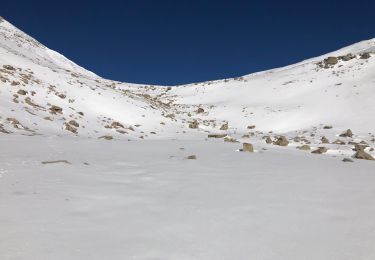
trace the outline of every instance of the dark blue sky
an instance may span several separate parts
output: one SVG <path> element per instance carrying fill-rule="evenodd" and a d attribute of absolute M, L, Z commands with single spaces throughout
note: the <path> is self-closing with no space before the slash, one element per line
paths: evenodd
<path fill-rule="evenodd" d="M 127 82 L 157 84 L 179 84 L 238 76 L 258 71 L 286 65 L 308 58 L 319 55 L 362 40 L 375 37 L 375 0 L 366 0 L 349 1 L 342 0 L 288 1 L 194 1 L 170 0 L 92 1 L 55 1 L 20 0 L 16 1 L 1 1 L 0 14 L 9 21 L 50 48 L 63 54 L 80 65 L 104 77 Z"/>

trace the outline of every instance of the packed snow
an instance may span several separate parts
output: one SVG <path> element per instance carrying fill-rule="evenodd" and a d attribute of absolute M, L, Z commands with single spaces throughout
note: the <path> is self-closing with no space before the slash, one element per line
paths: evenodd
<path fill-rule="evenodd" d="M 83 68 L 24 33 L 0 17 L 0 144 L 3 151 L 0 155 L 0 259 L 65 259 L 238 259 L 320 259 L 375 259 L 375 253 L 375 103 L 375 38 L 360 42 L 331 53 L 282 68 L 246 75 L 242 77 L 177 86 L 138 85 L 105 79 Z M 247 142 L 251 152 L 242 152 Z"/>

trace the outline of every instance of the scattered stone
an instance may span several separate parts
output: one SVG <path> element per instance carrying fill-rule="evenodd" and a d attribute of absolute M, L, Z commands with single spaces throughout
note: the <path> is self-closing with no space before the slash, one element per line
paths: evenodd
<path fill-rule="evenodd" d="M 223 140 L 225 141 L 223 142 L 227 142 L 238 143 L 240 142 L 238 141 L 234 138 L 230 136 L 226 135 L 228 136 L 225 136 Z"/>
<path fill-rule="evenodd" d="M 208 134 L 208 138 L 223 138 L 227 136 L 227 134 Z"/>
<path fill-rule="evenodd" d="M 193 129 L 197 129 L 199 125 L 199 123 L 195 120 L 189 123 L 189 128 Z"/>
<path fill-rule="evenodd" d="M 11 84 L 11 86 L 16 86 L 20 85 L 20 82 L 14 81 L 12 81 Z"/>
<path fill-rule="evenodd" d="M 271 138 L 268 136 L 267 136 L 265 141 L 266 141 L 267 144 L 271 144 L 273 142 Z"/>
<path fill-rule="evenodd" d="M 74 120 L 70 120 L 68 123 L 73 126 L 75 127 L 79 127 L 79 123 L 78 122 Z"/>
<path fill-rule="evenodd" d="M 3 68 L 7 70 L 13 70 L 14 72 L 15 68 L 13 66 L 9 65 L 3 65 Z"/>
<path fill-rule="evenodd" d="M 62 93 L 60 93 L 56 95 L 62 99 L 65 99 L 66 97 L 66 95 Z"/>
<path fill-rule="evenodd" d="M 369 52 L 365 52 L 365 53 L 360 54 L 360 59 L 369 59 L 371 56 Z"/>
<path fill-rule="evenodd" d="M 55 160 L 53 161 L 43 161 L 40 163 L 45 164 L 53 164 L 60 163 L 71 164 L 69 161 L 65 160 Z"/>
<path fill-rule="evenodd" d="M 248 127 L 247 125 L 247 129 L 253 129 L 257 126 L 253 125 L 249 125 Z"/>
<path fill-rule="evenodd" d="M 116 121 L 115 121 L 111 123 L 110 128 L 116 128 L 114 129 L 120 128 L 124 128 L 124 126 L 120 123 Z"/>
<path fill-rule="evenodd" d="M 352 131 L 349 129 L 347 129 L 347 130 L 338 136 L 343 137 L 352 137 L 353 135 Z"/>
<path fill-rule="evenodd" d="M 329 141 L 324 135 L 321 139 L 321 142 L 324 144 L 328 144 L 329 142 Z"/>
<path fill-rule="evenodd" d="M 76 134 L 77 133 L 77 129 L 71 125 L 67 123 L 65 125 L 65 130 L 69 131 Z"/>
<path fill-rule="evenodd" d="M 112 140 L 113 138 L 114 137 L 109 135 L 105 135 L 98 138 L 99 139 Z"/>
<path fill-rule="evenodd" d="M 330 125 L 326 125 L 322 128 L 325 129 L 331 129 L 334 128 Z"/>
<path fill-rule="evenodd" d="M 300 150 L 305 150 L 306 151 L 311 149 L 312 148 L 308 145 L 303 145 L 301 146 L 297 146 L 296 148 Z"/>
<path fill-rule="evenodd" d="M 337 140 L 332 143 L 334 144 L 341 145 L 345 145 L 346 143 L 344 141 L 337 139 Z"/>
<path fill-rule="evenodd" d="M 62 114 L 63 109 L 62 108 L 58 106 L 52 105 L 49 109 L 52 114 L 58 114 L 56 113 Z"/>
<path fill-rule="evenodd" d="M 284 136 L 279 136 L 277 140 L 274 143 L 274 145 L 283 146 L 288 146 L 289 142 L 287 138 Z"/>
<path fill-rule="evenodd" d="M 199 114 L 200 113 L 204 113 L 205 112 L 203 108 L 198 108 L 197 113 Z"/>
<path fill-rule="evenodd" d="M 375 160 L 373 156 L 367 153 L 363 150 L 359 150 L 354 154 L 354 158 L 358 159 L 371 160 Z"/>
<path fill-rule="evenodd" d="M 325 59 L 324 60 L 325 65 L 334 65 L 338 63 L 338 58 L 336 57 L 331 57 L 333 56 L 329 57 Z"/>
<path fill-rule="evenodd" d="M 229 122 L 225 123 L 220 127 L 220 130 L 228 130 L 229 126 L 228 127 L 228 123 Z"/>
<path fill-rule="evenodd" d="M 243 149 L 242 147 L 241 151 L 246 152 L 254 152 L 253 145 L 249 143 L 243 143 Z"/>
<path fill-rule="evenodd" d="M 15 118 L 7 118 L 7 122 L 8 121 L 14 126 L 20 124 L 20 122 Z"/>
<path fill-rule="evenodd" d="M 17 94 L 22 95 L 26 95 L 28 92 L 24 90 L 21 89 L 17 91 Z"/>
<path fill-rule="evenodd" d="M 344 61 L 348 61 L 356 57 L 354 56 L 356 55 L 354 55 L 350 53 L 348 54 L 347 54 L 343 56 L 339 56 L 338 59 Z"/>
<path fill-rule="evenodd" d="M 191 155 L 186 158 L 189 159 L 193 160 L 197 159 L 197 156 L 195 155 Z"/>
<path fill-rule="evenodd" d="M 319 147 L 315 150 L 311 152 L 313 153 L 316 154 L 320 154 L 325 153 L 329 150 L 325 147 Z"/>

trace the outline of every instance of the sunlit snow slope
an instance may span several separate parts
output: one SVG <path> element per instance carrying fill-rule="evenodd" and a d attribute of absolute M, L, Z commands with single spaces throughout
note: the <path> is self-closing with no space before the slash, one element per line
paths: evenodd
<path fill-rule="evenodd" d="M 102 78 L 86 70 L 59 54 L 47 48 L 6 21 L 1 19 L 0 27 L 0 131 L 7 134 L 15 133 L 29 135 L 74 135 L 97 138 L 155 139 L 176 138 L 192 139 L 206 137 L 208 133 L 228 134 L 237 139 L 251 137 L 261 139 L 267 136 L 274 138 L 281 134 L 285 135 L 291 140 L 296 137 L 304 139 L 307 143 L 318 143 L 323 135 L 335 140 L 345 130 L 350 128 L 354 134 L 353 138 L 358 138 L 364 142 L 374 141 L 375 123 L 375 39 L 364 41 L 325 55 L 282 68 L 252 74 L 236 78 L 177 86 L 149 86 L 117 82 Z"/>

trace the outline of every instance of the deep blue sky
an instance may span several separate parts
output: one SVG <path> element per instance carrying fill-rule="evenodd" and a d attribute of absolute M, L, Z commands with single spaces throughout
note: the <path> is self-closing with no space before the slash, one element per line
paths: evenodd
<path fill-rule="evenodd" d="M 70 0 L 58 1 L 17 0 L 19 1 L 2 1 L 0 8 L 0 15 L 50 48 L 63 54 L 80 65 L 104 77 L 127 82 L 157 84 L 179 84 L 238 76 L 258 71 L 286 65 L 331 51 L 358 41 L 375 37 L 375 0 L 342 1 L 337 0 L 293 1 L 207 1 L 151 0 L 115 1 L 111 0 L 101 1 Z"/>

